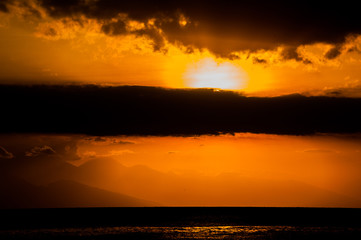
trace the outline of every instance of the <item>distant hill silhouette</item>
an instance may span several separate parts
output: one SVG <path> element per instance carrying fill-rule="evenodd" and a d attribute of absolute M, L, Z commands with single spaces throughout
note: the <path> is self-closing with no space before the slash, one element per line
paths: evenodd
<path fill-rule="evenodd" d="M 150 199 L 165 205 L 179 206 L 222 206 L 227 202 L 229 206 L 280 206 L 297 207 L 301 206 L 314 207 L 339 207 L 343 206 L 354 207 L 361 205 L 360 201 L 347 196 L 301 182 L 288 180 L 264 179 L 262 178 L 241 176 L 236 174 L 223 174 L 213 177 L 205 177 L 201 179 L 193 177 L 186 177 L 170 173 L 163 173 L 142 165 L 130 167 L 126 167 L 117 161 L 108 159 L 95 159 L 89 161 L 80 167 L 75 180 L 115 192 L 120 192 L 142 198 Z"/>
<path fill-rule="evenodd" d="M 301 182 L 282 179 L 270 179 L 259 177 L 249 177 L 232 173 L 215 176 L 185 176 L 172 173 L 164 173 L 142 165 L 126 167 L 114 159 L 106 158 L 95 158 L 77 167 L 63 161 L 47 160 L 38 158 L 33 166 L 25 163 L 17 168 L 2 165 L 0 189 L 0 207 L 87 207 L 96 206 L 100 207 L 121 206 L 152 206 L 156 205 L 175 206 L 256 206 L 301 207 L 361 207 L 361 201 L 344 195 Z M 11 172 L 16 178 L 4 178 L 7 172 Z M 160 203 L 158 204 L 141 200 L 145 199 Z M 29 168 L 32 171 L 24 171 Z M 129 196 L 140 198 L 135 199 Z"/>
<path fill-rule="evenodd" d="M 47 186 L 36 186 L 19 178 L 7 176 L 2 176 L 0 179 L 0 208 L 54 208 L 77 207 L 136 207 L 153 206 L 160 205 L 153 202 L 143 200 L 122 194 L 112 192 L 92 187 L 72 181 L 66 180 L 57 181 Z"/>

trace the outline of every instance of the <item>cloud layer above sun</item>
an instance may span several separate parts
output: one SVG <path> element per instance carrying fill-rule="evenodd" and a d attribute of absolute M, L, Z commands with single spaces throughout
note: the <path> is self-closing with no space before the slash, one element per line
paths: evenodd
<path fill-rule="evenodd" d="M 169 1 L 159 1 L 153 2 L 142 0 L 126 1 L 93 0 L 85 1 L 81 0 L 69 1 L 41 0 L 18 0 L 14 1 L 3 1 L 0 10 L 4 12 L 10 12 L 24 16 L 41 19 L 50 18 L 55 21 L 53 25 L 41 26 L 39 30 L 44 36 L 52 39 L 73 37 L 69 32 L 64 33 L 63 28 L 76 30 L 85 26 L 90 21 L 96 21 L 99 25 L 102 32 L 111 36 L 131 34 L 140 37 L 144 36 L 151 40 L 154 50 L 159 51 L 163 49 L 167 42 L 178 44 L 188 47 L 190 52 L 193 48 L 206 48 L 214 53 L 227 56 L 233 52 L 244 50 L 274 49 L 282 45 L 290 47 L 284 54 L 285 58 L 297 58 L 297 53 L 293 52 L 298 46 L 318 43 L 327 43 L 336 45 L 325 56 L 329 58 L 333 58 L 340 54 L 340 48 L 348 36 L 361 34 L 361 25 L 358 20 L 357 10 L 345 3 L 337 5 L 279 1 L 275 2 L 263 1 L 255 3 L 247 2 L 221 1 L 183 1 L 179 2 Z"/>
<path fill-rule="evenodd" d="M 44 0 L 39 2 L 19 1 L 19 5 L 26 7 L 31 14 L 41 16 L 41 12 L 35 7 L 37 5 L 50 16 L 56 19 L 69 18 L 75 19 L 81 16 L 98 21 L 101 25 L 101 30 L 105 33 L 111 35 L 133 34 L 140 36 L 146 36 L 152 39 L 155 50 L 160 50 L 164 45 L 164 41 L 178 42 L 186 46 L 205 48 L 220 54 L 228 54 L 233 51 L 249 49 L 253 50 L 274 48 L 280 45 L 296 46 L 320 42 L 336 44 L 342 44 L 348 34 L 361 34 L 361 25 L 358 20 L 357 10 L 346 4 L 331 5 L 299 2 L 276 2 L 262 1 L 258 3 L 226 1 L 183 1 L 179 2 L 167 1 L 160 1 L 152 2 L 143 0 L 131 1 L 111 1 L 107 0 L 91 1 L 64 1 Z M 57 30 L 49 30 L 48 35 L 57 35 Z M 343 16 L 347 12 L 347 19 Z"/>

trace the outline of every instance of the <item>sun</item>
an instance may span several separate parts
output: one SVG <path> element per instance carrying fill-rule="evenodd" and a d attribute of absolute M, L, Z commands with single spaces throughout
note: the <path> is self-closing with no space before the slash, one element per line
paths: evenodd
<path fill-rule="evenodd" d="M 234 90 L 239 90 L 244 88 L 246 84 L 247 80 L 247 75 L 241 67 L 236 66 L 230 62 L 226 62 L 218 63 L 211 58 L 207 58 L 193 64 L 189 65 L 184 74 L 183 78 L 186 86 L 194 88 L 212 88 Z"/>

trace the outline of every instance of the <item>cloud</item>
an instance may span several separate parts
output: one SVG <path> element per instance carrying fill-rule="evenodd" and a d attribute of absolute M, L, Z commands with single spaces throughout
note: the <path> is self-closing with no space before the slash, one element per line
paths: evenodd
<path fill-rule="evenodd" d="M 124 150 L 112 150 L 106 153 L 98 153 L 95 151 L 86 151 L 81 154 L 83 158 L 104 158 L 115 157 L 120 156 L 126 154 L 133 154 L 136 152 L 126 149 L 122 149 Z"/>
<path fill-rule="evenodd" d="M 102 136 L 109 135 L 194 135 L 245 132 L 260 133 L 290 134 L 337 133 L 352 133 L 361 132 L 361 117 L 358 113 L 361 109 L 361 99 L 357 98 L 327 97 L 308 97 L 300 95 L 291 95 L 271 98 L 251 97 L 246 97 L 230 91 L 214 91 L 210 89 L 167 89 L 152 87 L 126 86 L 118 87 L 80 86 L 21 86 L 1 85 L 0 90 L 0 101 L 5 102 L 13 98 L 12 104 L 4 105 L 4 112 L 9 113 L 7 118 L 1 119 L 0 133 L 36 133 L 85 134 Z M 33 117 L 24 119 L 24 115 Z"/>
<path fill-rule="evenodd" d="M 302 152 L 307 153 L 322 153 L 320 154 L 325 153 L 336 153 L 338 152 L 333 150 L 327 149 L 320 149 L 317 148 L 313 149 L 307 149 Z"/>
<path fill-rule="evenodd" d="M 65 18 L 61 20 L 56 20 L 48 22 L 45 22 L 39 23 L 36 29 L 35 36 L 49 40 L 70 39 L 75 39 L 77 35 L 83 27 L 84 29 L 87 24 L 88 23 L 85 21 L 80 21 L 82 20 L 75 21 L 69 18 Z"/>
<path fill-rule="evenodd" d="M 162 33 L 161 29 L 155 25 L 154 21 L 151 19 L 146 22 L 143 22 L 132 20 L 127 17 L 123 15 L 120 15 L 117 20 L 111 19 L 109 23 L 106 19 L 105 22 L 101 27 L 101 31 L 106 34 L 112 36 L 133 35 L 137 37 L 144 37 L 150 40 L 154 51 L 158 51 L 165 50 L 166 40 Z"/>
<path fill-rule="evenodd" d="M 105 156 L 117 156 L 127 154 L 133 154 L 136 152 L 126 149 L 122 150 L 114 150 L 110 151 L 108 155 Z"/>
<path fill-rule="evenodd" d="M 340 55 L 341 55 L 341 45 L 337 45 L 335 46 L 328 51 L 325 55 L 326 58 L 330 60 L 334 59 Z"/>
<path fill-rule="evenodd" d="M 46 15 L 45 11 L 40 5 L 38 0 L 2 0 L 2 3 L 0 3 L 0 11 L 1 11 L 12 14 L 27 20 L 28 22 L 32 22 L 36 20 L 38 20 L 42 18 Z"/>
<path fill-rule="evenodd" d="M 308 59 L 303 56 L 298 52 L 299 48 L 294 46 L 285 46 L 287 47 L 283 47 L 282 51 L 280 53 L 281 60 L 294 60 L 298 62 L 302 62 L 304 64 L 312 64 L 312 61 Z"/>
<path fill-rule="evenodd" d="M 0 134 L 0 145 L 9 152 L 15 157 L 17 161 L 23 159 L 27 156 L 28 157 L 41 156 L 46 157 L 48 156 L 55 157 L 64 161 L 75 161 L 80 159 L 78 152 L 78 144 L 82 137 L 77 135 L 69 135 L 65 136 L 60 134 L 38 134 L 34 132 L 34 134 Z"/>
<path fill-rule="evenodd" d="M 134 142 L 129 141 L 125 141 L 118 138 L 105 137 L 101 136 L 98 136 L 94 137 L 88 137 L 83 140 L 88 141 L 94 144 L 103 144 L 108 145 L 113 144 L 111 145 L 116 144 L 122 145 L 129 144 L 134 144 Z"/>
<path fill-rule="evenodd" d="M 8 12 L 9 11 L 7 7 L 7 3 L 6 5 L 7 1 L 5 0 L 1 2 L 0 3 L 0 11 L 4 12 Z"/>
<path fill-rule="evenodd" d="M 97 157 L 97 153 L 94 151 L 87 151 L 82 154 L 83 156 L 84 157 L 89 158 L 93 158 Z"/>
<path fill-rule="evenodd" d="M 35 157 L 41 155 L 52 155 L 56 154 L 56 153 L 53 148 L 49 147 L 51 146 L 43 145 L 45 146 L 37 146 L 28 151 L 25 152 L 25 156 L 30 157 Z"/>
<path fill-rule="evenodd" d="M 123 21 L 119 20 L 115 22 L 112 22 L 102 25 L 101 30 L 105 33 L 109 35 L 122 35 L 127 33 L 126 25 Z"/>
<path fill-rule="evenodd" d="M 255 57 L 253 59 L 253 63 L 264 64 L 268 63 L 267 62 L 267 60 L 261 58 Z"/>
<path fill-rule="evenodd" d="M 101 142 L 107 142 L 107 138 L 98 136 L 96 137 L 91 137 L 84 139 L 88 141 Z"/>
<path fill-rule="evenodd" d="M 297 47 L 287 47 L 282 50 L 281 55 L 285 60 L 291 60 L 293 59 L 297 61 L 303 61 L 303 58 L 299 55 L 297 51 Z"/>
<path fill-rule="evenodd" d="M 52 0 L 15 0 L 0 3 L 0 11 L 11 12 L 9 5 L 22 9 L 31 16 L 47 20 L 50 18 L 61 21 L 65 19 L 78 20 L 82 18 L 92 21 L 96 21 L 100 26 L 99 30 L 106 35 L 114 37 L 118 36 L 129 35 L 149 38 L 152 42 L 154 51 L 166 51 L 167 43 L 192 49 L 206 49 L 218 56 L 233 58 L 234 52 L 243 51 L 251 51 L 275 49 L 280 46 L 287 46 L 284 55 L 285 59 L 293 59 L 307 63 L 311 60 L 303 59 L 294 51 L 297 47 L 317 43 L 324 43 L 333 44 L 338 46 L 343 44 L 349 36 L 354 36 L 361 33 L 361 23 L 358 18 L 358 8 L 352 8 L 347 1 L 339 4 L 317 4 L 309 2 L 269 1 L 256 1 L 258 2 L 225 0 L 221 2 L 213 0 L 156 1 L 138 0 L 131 1 L 87 0 L 62 1 Z M 60 34 L 58 29 L 54 28 L 43 29 L 51 38 Z M 339 54 L 336 47 L 326 57 L 331 59 Z M 134 29 L 134 22 L 138 27 Z"/>
<path fill-rule="evenodd" d="M 304 95 L 313 96 L 325 96 L 329 97 L 346 98 L 344 97 L 351 98 L 361 98 L 361 87 L 360 80 L 356 79 L 349 79 L 347 76 L 344 80 L 345 83 L 343 87 L 325 88 L 324 89 L 305 92 Z"/>
<path fill-rule="evenodd" d="M 299 51 L 302 47 L 319 43 L 338 46 L 322 54 L 322 61 L 331 60 L 340 55 L 341 51 L 346 51 L 345 45 L 350 38 L 357 38 L 361 32 L 361 24 L 357 18 L 358 13 L 356 9 L 349 8 L 347 3 L 322 5 L 307 3 L 300 4 L 287 2 L 279 2 L 259 1 L 255 4 L 251 2 L 225 0 L 221 2 L 213 0 L 186 1 L 171 1 L 161 0 L 155 1 L 137 0 L 131 1 L 87 0 L 62 1 L 50 0 L 15 0 L 0 3 L 0 11 L 7 12 L 28 20 L 35 26 L 35 36 L 50 40 L 70 40 L 76 46 L 84 46 L 84 42 L 94 44 L 93 49 L 98 59 L 107 48 L 114 56 L 123 51 L 147 53 L 154 52 L 167 53 L 175 46 L 187 53 L 206 50 L 217 56 L 234 60 L 243 54 L 256 53 L 260 51 L 267 51 L 271 52 L 281 47 L 283 50 L 276 64 L 280 61 L 296 60 L 299 64 L 317 64 L 314 60 L 307 57 Z M 255 63 L 266 64 L 263 60 L 267 60 L 267 64 L 274 64 L 274 61 L 260 57 L 250 59 Z M 96 47 L 104 38 L 106 42 L 106 48 Z M 343 17 L 339 12 L 347 13 L 347 18 Z M 347 48 L 350 52 L 359 48 Z"/>
<path fill-rule="evenodd" d="M 0 160 L 1 158 L 4 159 L 10 159 L 14 158 L 14 155 L 6 150 L 6 149 L 1 146 L 0 147 Z"/>

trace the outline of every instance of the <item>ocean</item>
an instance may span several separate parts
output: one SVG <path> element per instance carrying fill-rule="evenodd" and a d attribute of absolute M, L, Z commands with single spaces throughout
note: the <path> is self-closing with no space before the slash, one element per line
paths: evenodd
<path fill-rule="evenodd" d="M 335 239 L 345 240 L 352 239 L 361 239 L 361 209 L 309 208 L 231 208 L 205 207 L 201 208 L 195 207 L 157 207 L 153 208 L 84 208 L 62 209 L 32 209 L 0 210 L 0 240 L 15 239 L 38 239 L 42 240 L 49 239 L 55 240 L 62 239 L 126 239 L 138 240 L 149 239 L 250 239 L 255 240 L 268 239 L 272 240 L 285 239 L 326 239 L 330 240 Z"/>

